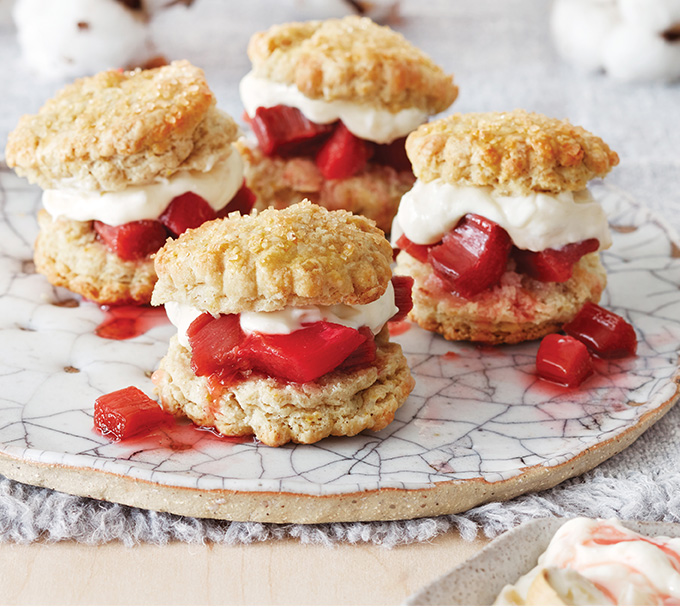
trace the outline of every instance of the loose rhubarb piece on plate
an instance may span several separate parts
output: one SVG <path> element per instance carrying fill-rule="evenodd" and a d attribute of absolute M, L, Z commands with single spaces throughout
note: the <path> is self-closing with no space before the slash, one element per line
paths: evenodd
<path fill-rule="evenodd" d="M 583 343 L 572 337 L 555 334 L 549 334 L 541 341 L 536 358 L 536 367 L 538 375 L 543 378 L 568 387 L 575 387 L 581 384 L 593 371 L 593 364 L 588 350 Z"/>
<path fill-rule="evenodd" d="M 148 432 L 156 427 L 173 422 L 173 417 L 161 409 L 157 402 L 153 400 L 136 387 L 130 386 L 123 389 L 106 394 L 95 400 L 94 409 L 94 427 L 103 435 L 115 441 L 120 441 L 144 432 Z"/>
<path fill-rule="evenodd" d="M 251 211 L 256 201 L 256 196 L 251 189 L 247 187 L 244 180 L 243 185 L 228 204 L 219 211 L 217 212 L 217 216 L 221 218 L 226 217 L 229 213 L 238 211 L 242 215 L 248 215 Z"/>
<path fill-rule="evenodd" d="M 330 138 L 326 141 L 316 156 L 316 163 L 323 177 L 327 179 L 345 179 L 354 175 L 363 169 L 372 153 L 372 148 L 368 143 L 352 134 L 343 123 L 339 122 Z"/>
<path fill-rule="evenodd" d="M 428 263 L 428 252 L 431 247 L 430 245 L 422 245 L 414 243 L 408 239 L 404 234 L 397 239 L 396 245 L 399 249 L 404 251 L 422 263 Z"/>
<path fill-rule="evenodd" d="M 94 221 L 94 229 L 100 239 L 109 251 L 114 253 L 123 260 L 132 261 L 144 258 L 160 249 L 167 239 L 167 233 L 165 227 L 156 220 L 141 220 L 126 223 L 116 226 L 112 226 L 99 221 Z"/>
<path fill-rule="evenodd" d="M 412 171 L 411 163 L 406 153 L 405 146 L 406 137 L 402 137 L 388 144 L 375 144 L 372 162 L 385 165 L 390 166 L 399 172 L 406 171 Z"/>
<path fill-rule="evenodd" d="M 593 238 L 569 244 L 557 249 L 548 249 L 537 252 L 526 250 L 514 249 L 513 255 L 517 263 L 517 271 L 528 275 L 543 282 L 565 282 L 572 276 L 574 264 L 584 255 L 599 250 L 599 241 Z"/>
<path fill-rule="evenodd" d="M 395 297 L 395 304 L 399 310 L 390 320 L 390 322 L 398 322 L 406 319 L 413 306 L 412 295 L 411 295 L 414 282 L 413 278 L 409 276 L 393 276 L 392 281 Z"/>
<path fill-rule="evenodd" d="M 268 156 L 275 155 L 303 154 L 314 151 L 314 147 L 333 130 L 333 124 L 318 124 L 309 120 L 296 108 L 283 105 L 278 105 L 269 108 L 259 107 L 249 122 L 263 153 Z"/>
<path fill-rule="evenodd" d="M 356 329 L 324 321 L 318 321 L 289 334 L 274 334 L 252 333 L 247 336 L 247 343 L 240 351 L 241 356 L 247 357 L 251 368 L 288 381 L 303 383 L 313 381 L 336 368 L 366 340 L 366 336 Z"/>
<path fill-rule="evenodd" d="M 192 353 L 192 368 L 197 375 L 206 376 L 218 373 L 226 369 L 230 375 L 231 371 L 245 368 L 248 362 L 239 355 L 239 349 L 245 339 L 245 335 L 241 328 L 238 314 L 225 314 L 215 318 L 207 312 L 193 320 L 187 331 L 187 335 Z"/>
<path fill-rule="evenodd" d="M 455 228 L 446 233 L 441 244 L 430 248 L 428 254 L 428 260 L 436 274 L 451 291 L 465 298 L 470 298 L 498 283 L 506 268 L 508 258 L 512 244 L 508 233 L 497 224 L 479 215 L 467 214 L 460 221 Z"/>
<path fill-rule="evenodd" d="M 178 236 L 188 229 L 195 228 L 201 225 L 205 222 L 216 218 L 216 214 L 214 210 L 203 198 L 192 192 L 187 192 L 174 198 L 158 219 L 173 235 Z"/>
<path fill-rule="evenodd" d="M 637 340 L 634 328 L 622 317 L 591 302 L 587 302 L 573 320 L 563 326 L 564 332 L 584 343 L 593 353 L 602 358 L 620 358 L 635 355 L 637 346 Z"/>

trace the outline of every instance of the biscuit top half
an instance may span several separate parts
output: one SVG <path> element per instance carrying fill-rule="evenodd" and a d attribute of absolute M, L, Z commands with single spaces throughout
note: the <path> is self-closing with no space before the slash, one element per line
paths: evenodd
<path fill-rule="evenodd" d="M 619 161 L 618 156 L 603 140 L 580 127 L 571 125 L 568 121 L 555 119 L 522 110 L 503 112 L 456 114 L 422 125 L 407 137 L 406 150 L 416 176 L 424 183 L 439 179 L 454 185 L 489 186 L 506 195 L 527 195 L 533 192 L 557 193 L 584 189 L 588 181 L 596 177 L 604 177 Z"/>
<path fill-rule="evenodd" d="M 90 77 L 80 79 L 62 89 L 35 114 L 23 116 L 7 140 L 6 157 L 8 165 L 30 181 L 48 189 L 68 186 L 89 190 L 118 191 L 129 185 L 143 185 L 169 176 L 181 169 L 208 170 L 218 160 L 227 156 L 239 132 L 236 122 L 215 107 L 215 98 L 208 86 L 202 70 L 184 60 L 159 68 L 133 71 L 109 70 Z"/>
<path fill-rule="evenodd" d="M 430 114 L 439 113 L 452 104 L 458 92 L 451 75 L 447 75 L 426 54 L 410 43 L 400 34 L 365 17 L 349 16 L 344 18 L 282 24 L 253 35 L 248 46 L 248 54 L 252 62 L 254 76 L 294 86 L 308 98 L 329 101 L 343 100 L 385 108 L 393 112 L 411 108 L 417 108 Z"/>
<path fill-rule="evenodd" d="M 277 311 L 289 306 L 348 304 L 353 305 L 371 303 L 384 293 L 391 278 L 392 250 L 382 231 L 378 229 L 373 221 L 346 211 L 329 211 L 306 200 L 283 210 L 270 209 L 244 216 L 233 212 L 229 217 L 208 222 L 167 243 L 154 257 L 158 280 L 153 293 L 152 304 L 157 305 L 171 301 L 188 305 L 213 314 L 252 311 Z"/>

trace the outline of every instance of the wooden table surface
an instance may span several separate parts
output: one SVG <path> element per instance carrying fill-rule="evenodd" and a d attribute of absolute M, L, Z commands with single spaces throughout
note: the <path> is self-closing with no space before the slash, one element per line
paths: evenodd
<path fill-rule="evenodd" d="M 242 545 L 197 545 L 174 543 L 163 546 L 142 545 L 130 548 L 117 543 L 93 547 L 69 542 L 52 544 L 36 543 L 28 545 L 0 544 L 0 603 L 8 605 L 39 604 L 83 605 L 119 604 L 172 605 L 246 604 L 250 605 L 401 604 L 410 595 L 480 550 L 489 542 L 481 537 L 471 542 L 465 541 L 454 531 L 439 536 L 431 541 L 387 549 L 370 544 L 326 546 L 304 545 L 296 540 L 281 540 Z"/>

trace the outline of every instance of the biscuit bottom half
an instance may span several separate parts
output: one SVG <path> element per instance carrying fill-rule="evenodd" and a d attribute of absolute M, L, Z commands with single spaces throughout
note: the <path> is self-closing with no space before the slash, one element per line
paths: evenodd
<path fill-rule="evenodd" d="M 398 254 L 395 274 L 412 276 L 415 280 L 412 294 L 414 306 L 408 317 L 423 328 L 440 334 L 452 341 L 472 341 L 490 344 L 512 344 L 535 339 L 560 330 L 563 324 L 571 320 L 588 300 L 597 304 L 606 285 L 606 274 L 597 252 L 586 255 L 574 265 L 572 277 L 564 283 L 542 282 L 508 269 L 502 277 L 498 285 L 470 299 L 464 299 L 447 292 L 428 264 L 421 263 L 405 252 Z"/>
<path fill-rule="evenodd" d="M 324 179 L 312 158 L 304 157 L 269 157 L 241 142 L 237 142 L 236 146 L 244 159 L 246 184 L 257 196 L 256 207 L 261 210 L 270 207 L 281 209 L 306 199 L 330 210 L 343 209 L 372 219 L 384 233 L 389 233 L 402 196 L 412 188 L 415 178 L 411 171 L 397 171 L 391 167 L 370 163 L 360 172 L 350 178 L 331 180 Z"/>
<path fill-rule="evenodd" d="M 39 233 L 35 245 L 34 260 L 37 271 L 45 275 L 51 284 L 66 288 L 100 304 L 122 305 L 127 304 L 148 304 L 157 279 L 152 260 L 148 258 L 137 261 L 125 261 L 110 251 L 98 240 L 91 221 L 82 222 L 61 218 L 54 220 L 44 209 L 38 212 Z"/>
<path fill-rule="evenodd" d="M 400 346 L 389 341 L 387 329 L 376 337 L 377 351 L 375 365 L 348 372 L 338 371 L 328 373 L 314 382 L 302 384 L 289 382 L 257 374 L 225 387 L 207 378 L 196 376 L 191 367 L 191 353 L 173 337 L 168 350 L 153 378 L 163 408 L 178 417 L 186 416 L 199 426 L 213 427 L 225 436 L 254 436 L 267 446 L 280 446 L 290 441 L 309 444 L 330 436 L 353 436 L 364 430 L 379 431 L 391 423 L 397 410 L 405 401 L 415 384 Z"/>

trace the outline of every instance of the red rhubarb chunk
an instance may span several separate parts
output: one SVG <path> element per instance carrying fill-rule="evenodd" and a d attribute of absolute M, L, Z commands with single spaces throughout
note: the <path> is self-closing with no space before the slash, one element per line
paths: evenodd
<path fill-rule="evenodd" d="M 188 229 L 195 228 L 201 225 L 205 222 L 215 219 L 217 215 L 214 210 L 203 198 L 192 192 L 187 192 L 174 198 L 158 219 L 173 235 L 178 236 Z"/>
<path fill-rule="evenodd" d="M 217 374 L 224 371 L 228 374 L 247 367 L 247 362 L 239 355 L 240 347 L 245 340 L 245 336 L 241 328 L 238 314 L 225 314 L 215 318 L 208 313 L 204 313 L 193 321 L 186 332 L 192 352 L 192 368 L 197 375 L 202 376 Z"/>
<path fill-rule="evenodd" d="M 242 215 L 247 215 L 251 212 L 256 200 L 256 195 L 246 185 L 244 180 L 243 185 L 227 205 L 217 212 L 217 216 L 221 218 L 226 217 L 229 213 L 238 211 Z"/>
<path fill-rule="evenodd" d="M 593 371 L 593 364 L 588 350 L 583 343 L 572 337 L 555 334 L 549 334 L 543 338 L 539 347 L 536 359 L 536 367 L 538 375 L 543 378 L 568 387 L 575 387 L 581 384 Z"/>
<path fill-rule="evenodd" d="M 113 226 L 94 220 L 94 229 L 99 238 L 104 244 L 108 250 L 114 253 L 123 260 L 130 261 L 144 258 L 160 249 L 167 239 L 167 233 L 165 227 L 156 220 L 141 220 L 125 223 L 117 226 Z"/>
<path fill-rule="evenodd" d="M 402 137 L 388 144 L 375 144 L 372 162 L 379 164 L 390 166 L 399 172 L 406 171 L 412 171 L 411 163 L 406 153 L 405 146 L 406 137 Z"/>
<path fill-rule="evenodd" d="M 261 107 L 256 110 L 255 114 L 250 120 L 250 125 L 258 141 L 260 148 L 265 155 L 270 156 L 275 154 L 282 155 L 313 153 L 321 140 L 327 136 L 333 129 L 333 124 L 318 124 L 309 120 L 296 108 L 280 105 L 267 108 Z"/>
<path fill-rule="evenodd" d="M 271 334 L 251 333 L 247 339 L 247 352 L 241 351 L 248 359 L 252 368 L 287 381 L 303 383 L 313 381 L 336 368 L 367 339 L 355 329 L 324 321 L 320 321 L 306 326 L 289 334 Z"/>
<path fill-rule="evenodd" d="M 404 251 L 422 263 L 428 263 L 428 252 L 432 245 L 422 245 L 414 243 L 408 239 L 404 234 L 397 239 L 396 244 L 398 248 Z"/>
<path fill-rule="evenodd" d="M 634 328 L 620 316 L 593 303 L 587 301 L 573 320 L 563 326 L 563 330 L 569 335 L 584 343 L 593 353 L 602 358 L 620 358 L 635 355 L 637 346 L 637 340 Z"/>
<path fill-rule="evenodd" d="M 148 432 L 159 426 L 173 422 L 173 417 L 161 409 L 157 402 L 153 400 L 136 387 L 130 386 L 129 387 L 104 395 L 95 400 L 94 409 L 94 427 L 103 435 L 115 441 L 119 441 L 144 432 Z"/>
<path fill-rule="evenodd" d="M 358 331 L 366 338 L 364 342 L 357 347 L 337 368 L 344 371 L 348 371 L 371 364 L 376 360 L 376 349 L 375 336 L 369 327 L 363 326 Z"/>
<path fill-rule="evenodd" d="M 323 177 L 327 179 L 345 179 L 354 175 L 363 169 L 372 153 L 372 148 L 368 143 L 352 134 L 343 123 L 339 122 L 330 138 L 323 145 L 316 157 L 316 163 Z"/>
<path fill-rule="evenodd" d="M 452 292 L 466 298 L 470 298 L 498 283 L 505 270 L 511 247 L 511 239 L 505 230 L 495 223 L 479 215 L 467 214 L 460 221 L 456 227 L 445 235 L 441 244 L 429 249 L 428 260 L 436 274 Z"/>
<path fill-rule="evenodd" d="M 593 238 L 574 243 L 568 244 L 560 248 L 543 250 L 538 252 L 516 249 L 514 251 L 514 257 L 517 263 L 517 271 L 528 275 L 543 282 L 565 282 L 572 276 L 573 266 L 583 255 L 599 250 L 599 241 Z"/>
<path fill-rule="evenodd" d="M 398 322 L 404 320 L 413 307 L 413 303 L 411 294 L 414 280 L 411 276 L 393 276 L 392 281 L 395 297 L 395 304 L 399 310 L 390 320 L 390 322 Z"/>

